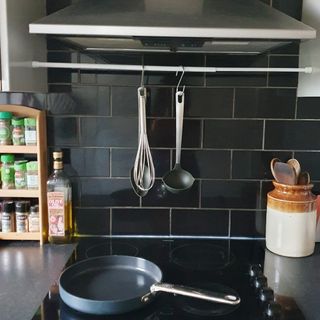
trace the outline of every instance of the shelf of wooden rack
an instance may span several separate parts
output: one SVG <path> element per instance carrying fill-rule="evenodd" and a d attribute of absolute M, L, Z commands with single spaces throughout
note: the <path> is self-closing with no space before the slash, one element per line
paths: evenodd
<path fill-rule="evenodd" d="M 6 153 L 25 154 L 37 154 L 37 150 L 38 150 L 37 146 L 20 146 L 6 145 L 2 145 L 0 146 L 1 150 L 1 153 Z"/>
<path fill-rule="evenodd" d="M 0 239 L 5 240 L 39 240 L 40 238 L 40 233 L 38 232 L 27 232 L 23 233 L 11 232 L 6 233 L 0 232 Z"/>
<path fill-rule="evenodd" d="M 17 232 L 4 233 L 0 232 L 0 240 L 39 240 L 41 245 L 47 241 L 47 231 L 48 227 L 47 210 L 46 185 L 47 177 L 47 152 L 46 129 L 46 119 L 45 112 L 43 111 L 28 107 L 15 105 L 0 105 L 0 111 L 7 111 L 12 112 L 14 116 L 36 118 L 37 138 L 37 146 L 28 146 L 0 145 L 0 154 L 34 154 L 37 159 L 38 163 L 39 190 L 26 190 L 12 189 L 8 190 L 0 189 L 0 199 L 15 198 L 34 198 L 38 199 L 40 220 L 40 232 L 36 232 L 16 233 Z"/>

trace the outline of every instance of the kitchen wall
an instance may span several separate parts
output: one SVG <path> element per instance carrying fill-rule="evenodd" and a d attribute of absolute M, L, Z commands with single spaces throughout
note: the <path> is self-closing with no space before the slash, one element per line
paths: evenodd
<path fill-rule="evenodd" d="M 182 166 L 193 174 L 196 180 L 191 190 L 178 195 L 169 194 L 162 185 L 161 178 L 174 164 L 175 142 L 174 90 L 178 79 L 174 74 L 152 73 L 144 75 L 148 93 L 148 134 L 156 169 L 156 183 L 147 196 L 141 199 L 135 195 L 130 186 L 129 172 L 134 160 L 137 144 L 137 88 L 140 83 L 140 73 L 93 72 L 51 69 L 48 72 L 50 94 L 0 94 L 0 103 L 17 103 L 43 108 L 48 111 L 48 143 L 50 151 L 58 147 L 64 150 L 67 173 L 72 177 L 74 210 L 78 233 L 84 235 L 214 236 L 225 237 L 264 237 L 266 194 L 272 187 L 269 163 L 274 156 L 286 160 L 294 156 L 300 161 L 304 169 L 310 171 L 312 179 L 316 184 L 315 193 L 319 189 L 320 171 L 318 164 L 320 159 L 320 141 L 316 135 L 320 130 L 320 98 L 296 98 L 297 74 L 273 73 L 250 73 L 186 74 L 181 82 L 186 88 L 185 115 L 183 141 Z M 48 41 L 48 61 L 111 63 L 204 66 L 267 67 L 298 67 L 298 45 L 291 45 L 259 56 L 228 56 L 193 54 L 108 54 L 92 57 L 77 51 L 71 51 L 55 41 Z M 300 18 L 302 0 L 265 0 L 266 3 L 296 18 Z M 48 12 L 55 11 L 70 1 L 47 1 Z"/>

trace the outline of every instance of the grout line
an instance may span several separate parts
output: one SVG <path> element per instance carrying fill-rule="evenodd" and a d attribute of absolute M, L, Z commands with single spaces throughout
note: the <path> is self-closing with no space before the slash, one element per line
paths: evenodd
<path fill-rule="evenodd" d="M 204 143 L 204 121 L 206 120 L 201 120 L 200 125 L 200 149 L 203 149 Z"/>
<path fill-rule="evenodd" d="M 233 95 L 232 108 L 232 117 L 230 118 L 234 119 L 235 117 L 235 104 L 236 94 L 236 90 L 234 87 L 233 91 Z"/>
<path fill-rule="evenodd" d="M 204 74 L 204 87 L 207 87 L 207 73 L 205 69 Z M 208 55 L 204 54 L 204 67 L 207 67 L 207 56 Z"/>
<path fill-rule="evenodd" d="M 112 174 L 112 155 L 113 151 L 111 147 L 109 150 L 109 176 L 110 178 L 113 177 Z"/>
<path fill-rule="evenodd" d="M 169 234 L 171 237 L 172 233 L 172 208 L 170 208 L 169 213 Z"/>
<path fill-rule="evenodd" d="M 260 181 L 259 186 L 259 191 L 258 206 L 256 207 L 261 208 L 262 204 L 262 199 L 263 191 L 262 193 L 263 189 L 262 191 L 263 187 L 263 183 L 264 182 Z"/>
<path fill-rule="evenodd" d="M 234 150 L 230 150 L 230 167 L 229 178 L 232 179 L 233 173 L 232 175 L 233 169 L 233 154 Z"/>
<path fill-rule="evenodd" d="M 297 119 L 298 107 L 298 96 L 296 95 L 295 103 L 294 118 L 295 119 Z"/>
<path fill-rule="evenodd" d="M 266 125 L 266 120 L 263 120 L 263 125 L 262 140 L 262 150 L 265 150 L 265 133 L 266 129 L 265 131 Z"/>
<path fill-rule="evenodd" d="M 230 239 L 231 235 L 231 227 L 232 223 L 231 218 L 231 210 L 228 210 L 228 217 L 229 215 L 228 224 L 228 236 Z"/>
<path fill-rule="evenodd" d="M 110 225 L 109 230 L 110 235 L 112 235 L 112 231 L 113 221 L 113 210 L 114 209 L 110 208 L 110 217 L 109 221 Z"/>

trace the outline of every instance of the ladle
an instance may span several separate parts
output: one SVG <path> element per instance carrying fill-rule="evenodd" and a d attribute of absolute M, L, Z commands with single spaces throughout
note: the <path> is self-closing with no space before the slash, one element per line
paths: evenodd
<path fill-rule="evenodd" d="M 183 127 L 184 105 L 184 91 L 177 91 L 175 96 L 176 100 L 176 160 L 174 168 L 170 171 L 166 173 L 163 179 L 164 184 L 167 190 L 173 193 L 179 193 L 188 189 L 191 188 L 195 180 L 192 174 L 182 168 L 180 164 L 181 154 L 181 150 Z"/>

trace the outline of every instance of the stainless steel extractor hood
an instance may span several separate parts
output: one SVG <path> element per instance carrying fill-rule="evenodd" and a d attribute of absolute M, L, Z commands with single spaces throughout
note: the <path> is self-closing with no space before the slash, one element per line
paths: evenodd
<path fill-rule="evenodd" d="M 30 24 L 30 33 L 53 35 L 85 50 L 96 51 L 102 50 L 107 51 L 158 51 L 232 53 L 256 54 L 291 42 L 315 38 L 317 32 L 312 28 L 296 20 L 257 0 L 85 0 L 74 4 Z"/>

